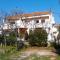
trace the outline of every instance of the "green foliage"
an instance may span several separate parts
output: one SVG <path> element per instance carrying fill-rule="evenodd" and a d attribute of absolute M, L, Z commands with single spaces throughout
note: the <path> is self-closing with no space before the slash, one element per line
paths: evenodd
<path fill-rule="evenodd" d="M 4 39 L 3 38 L 2 34 L 1 36 L 0 34 L 0 40 Z"/>
<path fill-rule="evenodd" d="M 29 33 L 25 32 L 25 39 L 27 42 L 28 38 L 28 34 Z"/>
<path fill-rule="evenodd" d="M 4 45 L 4 36 L 2 35 L 0 35 L 0 44 Z"/>
<path fill-rule="evenodd" d="M 23 41 L 19 40 L 21 41 L 17 41 L 17 51 L 18 51 L 24 47 L 24 45 Z"/>
<path fill-rule="evenodd" d="M 39 29 L 35 29 L 34 31 L 30 31 L 29 38 L 29 43 L 33 46 L 46 46 L 47 44 L 47 34 L 45 30 L 41 28 Z"/>
<path fill-rule="evenodd" d="M 12 57 L 11 56 L 14 54 L 15 56 L 16 52 L 17 54 L 16 47 L 9 46 L 5 47 L 7 48 L 3 47 L 2 50 L 4 49 L 4 53 L 2 52 L 0 52 L 0 60 L 14 60 L 10 58 Z M 0 47 L 0 49 L 1 49 L 1 48 Z"/>
<path fill-rule="evenodd" d="M 56 60 L 60 60 L 60 56 L 59 54 L 56 58 Z"/>
<path fill-rule="evenodd" d="M 57 38 L 59 41 L 60 37 L 60 25 L 58 29 L 59 31 L 59 33 Z"/>
<path fill-rule="evenodd" d="M 7 35 L 6 37 L 6 41 L 7 45 L 15 45 L 16 39 L 16 37 L 15 32 L 11 32 L 8 37 Z"/>
<path fill-rule="evenodd" d="M 2 34 L 1 36 L 0 34 L 0 41 L 1 43 L 3 39 L 4 39 Z"/>

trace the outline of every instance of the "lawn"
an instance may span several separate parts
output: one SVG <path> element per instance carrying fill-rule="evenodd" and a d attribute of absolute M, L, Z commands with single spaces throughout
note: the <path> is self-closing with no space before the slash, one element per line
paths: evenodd
<path fill-rule="evenodd" d="M 18 56 L 20 52 L 21 51 L 16 51 L 16 47 L 9 46 L 5 47 L 7 48 L 3 47 L 0 46 L 0 60 L 11 60 L 11 56 L 15 56 L 14 55 Z M 2 50 L 3 50 L 3 51 L 2 52 Z"/>
<path fill-rule="evenodd" d="M 21 53 L 21 52 L 25 51 L 25 48 L 24 48 L 19 51 L 17 51 L 15 46 L 11 46 L 1 47 L 0 45 L 0 60 L 13 60 L 12 57 L 14 57 L 18 58 Z"/>

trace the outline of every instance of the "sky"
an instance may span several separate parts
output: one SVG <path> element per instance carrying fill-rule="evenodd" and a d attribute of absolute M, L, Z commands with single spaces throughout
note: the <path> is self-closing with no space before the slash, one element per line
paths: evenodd
<path fill-rule="evenodd" d="M 60 25 L 60 0 L 0 0 L 0 10 L 5 10 L 3 11 L 9 12 L 17 7 L 17 8 L 22 9 L 24 13 L 38 12 L 50 11 L 54 14 L 53 15 L 55 18 L 56 23 L 59 23 Z"/>

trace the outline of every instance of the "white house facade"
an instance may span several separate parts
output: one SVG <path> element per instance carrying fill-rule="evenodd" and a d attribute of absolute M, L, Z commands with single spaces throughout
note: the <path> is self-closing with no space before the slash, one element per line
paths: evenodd
<path fill-rule="evenodd" d="M 35 13 L 28 14 L 24 14 L 13 16 L 11 16 L 7 17 L 7 19 L 8 23 L 12 25 L 13 28 L 20 28 L 20 29 L 24 28 L 22 29 L 26 28 L 28 30 L 26 30 L 28 33 L 29 35 L 29 31 L 30 29 L 33 30 L 36 28 L 44 28 L 48 34 L 48 39 L 47 37 L 48 41 L 54 40 L 54 35 L 56 37 L 58 35 L 58 31 L 56 27 L 54 27 L 55 22 L 54 19 L 54 15 L 53 17 L 52 13 L 48 12 L 33 12 Z M 9 26 L 9 29 L 11 29 L 9 25 L 8 27 L 8 24 L 5 24 L 3 27 L 4 30 L 6 28 L 7 30 Z"/>

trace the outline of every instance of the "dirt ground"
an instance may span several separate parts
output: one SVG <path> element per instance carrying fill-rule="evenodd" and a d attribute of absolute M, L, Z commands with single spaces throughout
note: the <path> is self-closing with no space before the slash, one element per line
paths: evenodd
<path fill-rule="evenodd" d="M 48 49 L 50 48 L 43 48 L 34 47 L 30 48 L 27 48 L 23 53 L 22 51 L 18 58 L 14 58 L 13 60 L 21 60 L 27 57 L 30 57 L 28 56 L 35 54 L 33 55 L 42 56 L 51 56 L 51 60 L 55 60 L 55 58 L 57 55 L 54 51 L 54 49 L 52 48 Z"/>

